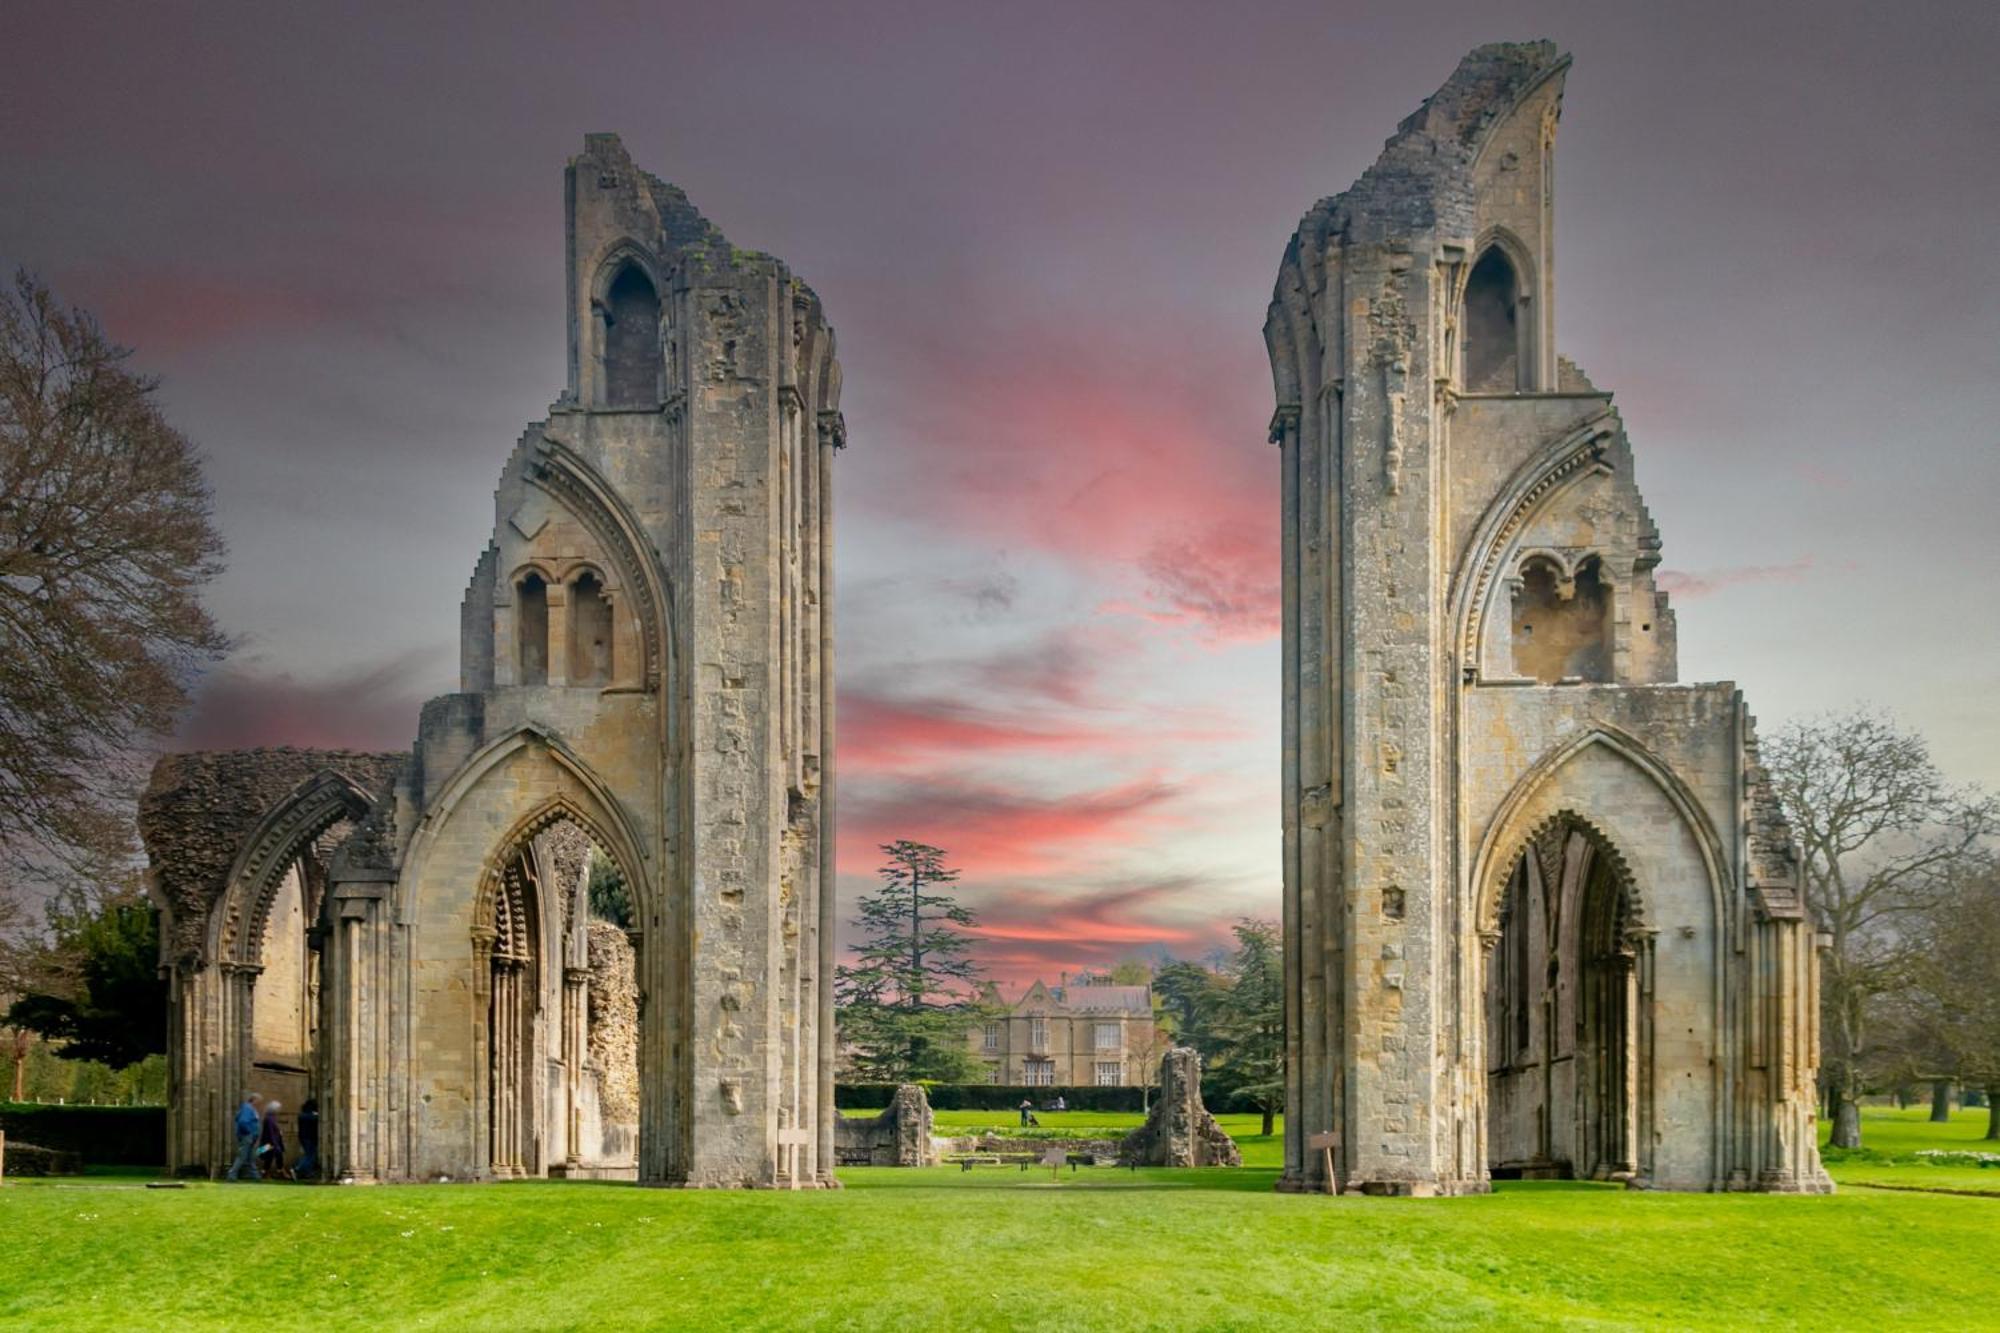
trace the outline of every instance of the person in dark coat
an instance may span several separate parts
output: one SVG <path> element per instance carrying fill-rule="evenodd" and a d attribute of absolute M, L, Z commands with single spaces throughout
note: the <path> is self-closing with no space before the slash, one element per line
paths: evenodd
<path fill-rule="evenodd" d="M 294 1168 L 294 1177 L 300 1180 L 315 1179 L 318 1173 L 319 1129 L 319 1117 L 315 1098 L 307 1098 L 301 1105 L 297 1119 L 297 1135 L 302 1154 Z"/>

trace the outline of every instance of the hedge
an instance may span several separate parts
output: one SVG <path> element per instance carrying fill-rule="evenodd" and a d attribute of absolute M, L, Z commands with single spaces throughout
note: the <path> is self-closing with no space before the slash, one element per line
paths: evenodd
<path fill-rule="evenodd" d="M 1070 1110 L 1109 1112 L 1144 1112 L 1148 1089 L 1136 1086 L 1103 1087 L 1093 1086 L 1023 1086 L 980 1083 L 976 1084 L 923 1083 L 932 1108 L 940 1110 L 970 1110 L 1017 1111 L 1022 1100 L 1029 1100 L 1038 1110 L 1061 1096 Z M 836 1086 L 835 1107 L 843 1109 L 883 1109 L 891 1103 L 896 1084 L 843 1084 Z"/>
<path fill-rule="evenodd" d="M 107 1106 L 0 1103 L 0 1132 L 4 1132 L 11 1146 L 16 1141 L 54 1150 L 75 1152 L 91 1165 L 162 1166 L 166 1159 L 166 1108 L 159 1106 Z"/>

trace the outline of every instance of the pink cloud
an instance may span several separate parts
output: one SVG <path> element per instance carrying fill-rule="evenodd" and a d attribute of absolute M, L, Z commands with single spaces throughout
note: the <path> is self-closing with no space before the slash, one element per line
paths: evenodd
<path fill-rule="evenodd" d="M 965 756 L 1024 750 L 1077 754 L 1097 752 L 1113 742 L 1113 735 L 1100 727 L 1062 723 L 1046 717 L 1030 723 L 986 712 L 955 701 L 932 699 L 896 700 L 861 691 L 844 691 L 839 704 L 840 762 L 848 772 L 902 773 L 955 753 Z"/>
<path fill-rule="evenodd" d="M 94 311 L 113 340 L 157 355 L 169 349 L 184 350 L 240 336 L 254 336 L 264 340 L 293 333 L 325 321 L 341 302 L 335 294 L 303 285 L 295 272 L 277 280 L 248 274 L 207 274 L 165 268 L 157 271 L 93 272 L 70 275 L 65 279 L 64 296 Z"/>
<path fill-rule="evenodd" d="M 1151 775 L 1107 787 L 1068 794 L 970 782 L 945 775 L 924 780 L 852 785 L 843 795 L 839 856 L 848 873 L 872 872 L 880 859 L 879 845 L 904 837 L 944 847 L 969 881 L 1050 873 L 1097 852 L 1131 849 L 1173 820 L 1172 809 L 1181 792 L 1173 785 Z"/>
<path fill-rule="evenodd" d="M 1781 565 L 1729 567 L 1698 573 L 1662 569 L 1656 577 L 1656 585 L 1677 599 L 1688 600 L 1705 597 L 1732 587 L 1761 583 L 1796 583 L 1802 581 L 1814 566 L 1813 558 L 1809 556 Z"/>
<path fill-rule="evenodd" d="M 1141 345 L 1119 348 L 1081 339 L 1070 329 L 1024 320 L 979 339 L 906 349 L 910 370 L 901 434 L 924 442 L 924 465 L 899 478 L 897 493 L 876 502 L 1007 545 L 1026 546 L 1074 563 L 1125 571 L 1140 613 L 1167 623 L 1195 625 L 1217 640 L 1265 637 L 1276 632 L 1278 593 L 1277 463 L 1260 430 L 1269 409 L 1254 357 L 1243 376 L 1222 377 L 1159 374 L 1184 354 L 1185 329 L 1132 333 Z"/>
<path fill-rule="evenodd" d="M 204 678 L 196 692 L 194 703 L 174 739 L 178 750 L 235 749 L 286 745 L 310 748 L 396 751 L 412 744 L 422 703 L 441 686 L 425 669 L 436 655 L 428 650 L 319 680 L 301 681 L 288 674 L 264 675 L 248 668 L 226 668 Z"/>

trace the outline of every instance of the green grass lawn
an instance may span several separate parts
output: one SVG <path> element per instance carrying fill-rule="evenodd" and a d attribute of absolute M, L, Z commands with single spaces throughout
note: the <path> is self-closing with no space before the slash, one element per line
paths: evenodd
<path fill-rule="evenodd" d="M 1928 1106 L 1906 1108 L 1863 1107 L 1862 1149 L 1853 1151 L 1826 1150 L 1828 1125 L 1822 1121 L 1820 1139 L 1828 1170 L 1840 1184 L 1887 1186 L 1906 1188 L 1967 1190 L 2000 1196 L 2000 1166 L 1940 1165 L 1918 1154 L 1923 1150 L 2000 1154 L 2000 1142 L 1983 1139 L 1989 1122 L 1986 1109 L 1957 1110 L 1948 1124 L 1931 1124 Z"/>
<path fill-rule="evenodd" d="M 7 1185 L 0 1195 L 0 1326 L 29 1328 L 236 1327 L 554 1328 L 697 1327 L 863 1328 L 1253 1328 L 1299 1326 L 1868 1327 L 1897 1323 L 1990 1328 L 2000 1307 L 2000 1200 L 1851 1188 L 1832 1198 L 1644 1194 L 1591 1185 L 1509 1185 L 1486 1197 L 1436 1201 L 1277 1196 L 1271 1165 L 1209 1171 L 1036 1170 L 854 1170 L 838 1193 L 702 1193 L 563 1183 L 334 1189 L 261 1184 L 148 1191 L 129 1175 Z M 1869 1120 L 1921 1147 L 1937 1132 L 1887 1113 Z M 1256 1129 L 1254 1117 L 1229 1117 L 1231 1130 Z"/>

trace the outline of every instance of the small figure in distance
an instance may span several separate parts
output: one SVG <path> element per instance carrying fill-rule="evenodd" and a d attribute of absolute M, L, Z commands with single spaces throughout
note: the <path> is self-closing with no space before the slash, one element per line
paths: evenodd
<path fill-rule="evenodd" d="M 297 1116 L 297 1133 L 301 1154 L 294 1168 L 293 1175 L 295 1180 L 307 1180 L 316 1179 L 318 1174 L 319 1122 L 316 1099 L 307 1097 L 302 1103 Z"/>
<path fill-rule="evenodd" d="M 246 1091 L 234 1119 L 237 1148 L 236 1157 L 225 1178 L 230 1181 L 238 1181 L 240 1172 L 247 1168 L 249 1178 L 254 1181 L 261 1179 L 256 1158 L 261 1134 L 262 1120 L 258 1108 L 259 1097 L 255 1092 Z"/>

